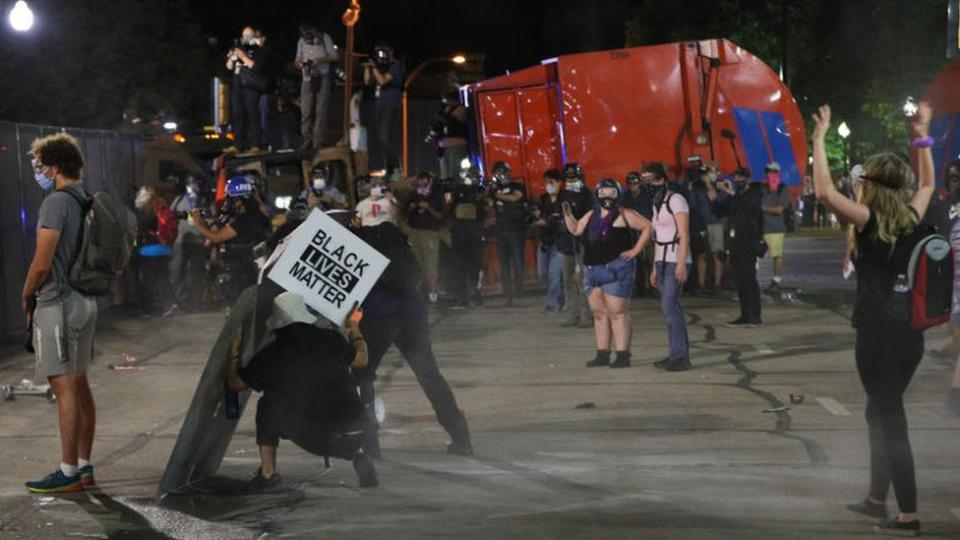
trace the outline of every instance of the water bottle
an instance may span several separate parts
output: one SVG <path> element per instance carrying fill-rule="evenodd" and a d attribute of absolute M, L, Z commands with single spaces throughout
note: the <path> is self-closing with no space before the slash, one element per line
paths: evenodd
<path fill-rule="evenodd" d="M 230 389 L 225 383 L 224 392 L 224 415 L 227 420 L 239 420 L 240 414 L 239 393 Z"/>
<path fill-rule="evenodd" d="M 906 275 L 901 273 L 897 277 L 892 289 L 890 309 L 890 314 L 895 322 L 908 323 L 910 319 L 910 288 L 908 279 Z"/>

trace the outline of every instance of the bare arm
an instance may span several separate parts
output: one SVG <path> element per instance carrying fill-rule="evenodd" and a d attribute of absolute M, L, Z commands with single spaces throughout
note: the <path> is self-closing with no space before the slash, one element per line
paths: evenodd
<path fill-rule="evenodd" d="M 238 392 L 245 390 L 249 387 L 242 379 L 239 374 L 239 368 L 242 340 L 242 330 L 238 329 L 235 335 L 229 351 L 227 372 L 226 375 L 226 380 L 228 388 L 233 391 Z"/>
<path fill-rule="evenodd" d="M 935 190 L 934 165 L 931 148 L 918 148 L 918 181 L 917 190 L 909 204 L 921 217 L 925 215 L 930 200 Z M 923 102 L 919 105 L 917 115 L 913 127 L 918 138 L 925 138 L 929 136 L 929 130 L 932 113 L 929 104 Z"/>
<path fill-rule="evenodd" d="M 353 368 L 360 369 L 368 366 L 368 353 L 367 344 L 359 328 L 359 324 L 362 319 L 363 313 L 359 306 L 359 303 L 356 303 L 353 310 L 345 323 L 348 338 L 355 347 L 355 355 L 351 365 Z"/>
<path fill-rule="evenodd" d="M 386 73 L 381 72 L 378 68 L 374 67 L 369 70 L 373 77 L 376 81 L 378 85 L 383 86 L 387 84 L 393 80 L 393 75 L 388 72 Z"/>
<path fill-rule="evenodd" d="M 228 225 L 216 230 L 210 229 L 198 209 L 193 214 L 195 228 L 201 235 L 212 243 L 219 244 L 227 242 L 233 239 L 237 236 L 237 232 L 232 226 Z"/>
<path fill-rule="evenodd" d="M 592 215 L 593 211 L 588 211 L 585 215 L 581 217 L 579 221 L 573 216 L 572 210 L 568 202 L 562 203 L 564 222 L 568 232 L 574 236 L 581 236 L 586 228 Z"/>
<path fill-rule="evenodd" d="M 854 224 L 859 231 L 865 226 L 870 217 L 870 211 L 865 205 L 852 201 L 836 190 L 831 178 L 826 154 L 825 137 L 830 125 L 831 112 L 828 104 L 820 107 L 819 112 L 813 115 L 815 126 L 813 137 L 813 148 L 814 160 L 813 181 L 817 200 L 840 217 Z"/>

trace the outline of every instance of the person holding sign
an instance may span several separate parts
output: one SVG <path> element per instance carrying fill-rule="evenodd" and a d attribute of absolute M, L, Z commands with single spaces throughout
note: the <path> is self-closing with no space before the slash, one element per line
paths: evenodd
<path fill-rule="evenodd" d="M 335 330 L 316 327 L 317 317 L 309 312 L 302 296 L 285 291 L 274 299 L 272 316 L 265 322 L 276 334 L 276 340 L 256 354 L 243 368 L 239 367 L 242 335 L 238 332 L 231 350 L 226 378 L 228 387 L 237 392 L 250 388 L 262 393 L 257 405 L 256 420 L 256 437 L 262 464 L 250 486 L 259 490 L 281 484 L 276 461 L 279 440 L 284 437 L 310 453 L 351 460 L 358 476 L 360 488 L 378 486 L 378 477 L 374 466 L 362 448 L 364 428 L 367 422 L 367 413 L 356 391 L 356 383 L 349 369 L 366 368 L 368 360 L 366 343 L 359 327 L 362 313 L 356 305 L 345 323 L 347 338 Z"/>
<path fill-rule="evenodd" d="M 428 308 L 419 290 L 421 272 L 405 237 L 396 226 L 388 222 L 378 225 L 362 227 L 355 231 L 358 237 L 391 261 L 364 301 L 364 318 L 359 327 L 368 340 L 369 364 L 357 372 L 361 398 L 370 412 L 371 421 L 366 435 L 365 450 L 371 457 L 378 458 L 380 454 L 379 442 L 373 412 L 375 398 L 374 383 L 379 363 L 391 345 L 396 345 L 416 376 L 418 382 L 431 403 L 439 421 L 453 441 L 447 447 L 447 453 L 458 455 L 473 455 L 467 423 L 447 382 L 440 372 L 433 351 L 429 333 Z"/>

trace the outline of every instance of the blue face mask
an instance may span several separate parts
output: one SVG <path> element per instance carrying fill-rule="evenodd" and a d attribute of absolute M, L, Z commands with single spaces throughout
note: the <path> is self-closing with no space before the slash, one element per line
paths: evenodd
<path fill-rule="evenodd" d="M 45 191 L 51 190 L 54 186 L 54 180 L 50 178 L 40 171 L 35 171 L 35 179 L 39 186 Z"/>

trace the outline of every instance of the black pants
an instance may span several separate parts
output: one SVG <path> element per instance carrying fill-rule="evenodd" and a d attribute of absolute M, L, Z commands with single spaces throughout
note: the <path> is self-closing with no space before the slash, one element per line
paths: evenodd
<path fill-rule="evenodd" d="M 740 318 L 745 321 L 756 322 L 761 322 L 761 301 L 756 269 L 757 259 L 755 251 L 747 249 L 735 249 L 731 253 L 731 263 L 734 273 L 735 284 L 739 299 L 741 313 Z"/>
<path fill-rule="evenodd" d="M 360 397 L 370 410 L 375 399 L 374 382 L 376 378 L 376 372 L 383 357 L 391 345 L 395 344 L 409 365 L 434 410 L 439 422 L 455 442 L 463 441 L 467 442 L 469 437 L 465 419 L 447 382 L 440 372 L 433 352 L 429 334 L 429 326 L 426 316 L 420 317 L 395 316 L 383 318 L 363 318 L 359 328 L 367 341 L 369 365 L 355 374 L 360 388 Z"/>
<path fill-rule="evenodd" d="M 231 91 L 231 106 L 232 124 L 237 145 L 244 150 L 260 145 L 261 132 L 260 109 L 259 105 L 261 92 L 251 88 L 241 87 L 234 78 L 234 85 Z"/>
<path fill-rule="evenodd" d="M 520 296 L 523 290 L 524 280 L 524 259 L 527 235 L 525 228 L 497 227 L 497 248 L 501 271 L 500 276 L 504 296 Z"/>
<path fill-rule="evenodd" d="M 201 242 L 180 238 L 175 245 L 171 256 L 170 269 L 171 283 L 177 305 L 188 307 L 198 307 L 200 303 L 203 282 L 208 254 L 208 249 L 204 248 Z"/>
<path fill-rule="evenodd" d="M 903 395 L 923 355 L 924 345 L 922 333 L 909 330 L 875 327 L 858 329 L 856 339 L 856 363 L 861 382 L 867 395 L 866 416 L 870 445 L 870 498 L 885 502 L 891 482 L 901 512 L 912 513 L 917 511 L 917 497 L 914 465 L 903 401 Z"/>
<path fill-rule="evenodd" d="M 483 264 L 483 234 L 481 225 L 478 221 L 474 223 L 462 224 L 457 223 L 451 229 L 453 260 L 453 277 L 450 289 L 454 296 L 461 300 L 466 300 L 476 290 L 479 283 L 479 277 Z"/>
<path fill-rule="evenodd" d="M 256 443 L 261 446 L 278 446 L 281 438 L 288 439 L 304 450 L 319 456 L 328 456 L 346 459 L 351 459 L 361 447 L 363 442 L 362 433 L 363 424 L 359 423 L 355 426 L 333 426 L 323 422 L 313 422 L 305 418 L 290 418 L 283 414 L 275 398 L 268 393 L 264 393 L 259 399 L 256 414 Z"/>
<path fill-rule="evenodd" d="M 400 166 L 400 158 L 402 108 L 398 106 L 383 106 L 377 105 L 376 112 L 377 134 L 384 165 L 388 173 Z"/>
<path fill-rule="evenodd" d="M 171 296 L 171 289 L 169 279 L 170 256 L 164 256 L 150 257 L 138 256 L 140 284 L 140 308 L 142 312 L 155 314 L 161 312 L 168 307 Z"/>

